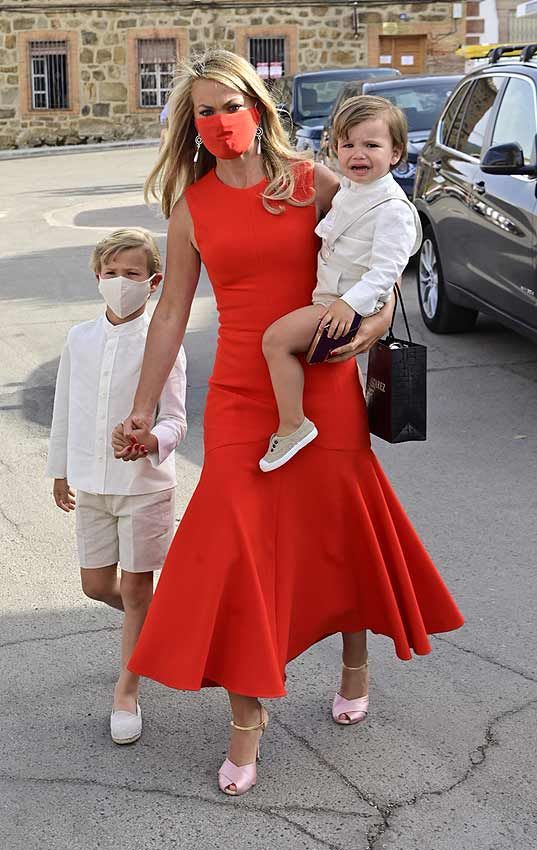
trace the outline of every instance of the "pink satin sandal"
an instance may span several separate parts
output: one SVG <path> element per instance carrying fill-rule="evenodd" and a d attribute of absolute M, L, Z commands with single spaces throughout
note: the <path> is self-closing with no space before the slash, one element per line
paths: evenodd
<path fill-rule="evenodd" d="M 354 725 L 363 721 L 367 718 L 369 701 L 368 695 L 351 700 L 346 699 L 338 693 L 336 693 L 332 708 L 332 717 L 334 721 L 340 725 Z M 367 661 L 359 667 L 350 667 L 344 664 L 342 665 L 345 669 L 353 671 L 361 671 L 369 666 Z M 343 715 L 348 719 L 340 719 Z"/>
<path fill-rule="evenodd" d="M 224 793 L 231 796 L 239 796 L 245 793 L 256 784 L 256 763 L 260 758 L 260 748 L 259 741 L 268 725 L 268 715 L 265 709 L 261 707 L 261 719 L 259 723 L 255 725 L 247 727 L 240 726 L 232 720 L 229 724 L 235 729 L 241 731 L 250 731 L 261 730 L 257 746 L 256 757 L 256 761 L 252 763 L 240 766 L 236 765 L 227 757 L 218 772 L 219 789 Z M 235 785 L 234 789 L 230 787 Z"/>

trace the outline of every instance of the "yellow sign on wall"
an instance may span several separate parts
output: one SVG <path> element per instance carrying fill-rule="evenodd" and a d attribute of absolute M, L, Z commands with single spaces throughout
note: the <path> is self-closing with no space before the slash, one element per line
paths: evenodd
<path fill-rule="evenodd" d="M 399 30 L 399 25 L 395 22 L 384 22 L 382 25 L 382 31 L 383 35 L 393 36 L 398 34 Z"/>

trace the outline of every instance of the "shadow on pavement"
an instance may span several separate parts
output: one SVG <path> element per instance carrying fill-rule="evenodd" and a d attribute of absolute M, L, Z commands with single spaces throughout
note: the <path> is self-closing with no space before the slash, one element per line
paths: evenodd
<path fill-rule="evenodd" d="M 29 194 L 37 196 L 54 197 L 92 196 L 107 195 L 114 193 L 121 194 L 139 190 L 143 191 L 143 183 L 133 183 L 129 184 L 121 184 L 80 187 L 53 189 L 47 189 L 40 191 L 31 190 L 20 194 Z"/>
<path fill-rule="evenodd" d="M 22 416 L 27 420 L 48 429 L 51 427 L 55 384 L 59 358 L 55 359 L 41 365 L 31 373 L 22 389 L 21 395 L 22 399 L 21 410 Z"/>
<path fill-rule="evenodd" d="M 143 227 L 152 231 L 165 232 L 167 227 L 167 222 L 158 206 L 153 204 L 150 208 L 144 205 L 136 205 L 127 207 L 105 208 L 82 212 L 76 215 L 74 219 L 74 225 L 82 227 L 86 226 L 99 227 Z M 118 224 L 118 222 L 124 222 L 124 225 Z"/>
<path fill-rule="evenodd" d="M 72 246 L 32 252 L 15 256 L 0 257 L 1 300 L 33 299 L 43 308 L 60 306 L 72 301 L 92 301 L 101 303 L 95 278 L 89 267 L 90 258 L 93 247 L 92 243 L 84 245 Z M 212 291 L 206 276 L 202 275 L 196 292 L 197 296 L 211 295 Z M 164 261 L 166 241 L 164 236 L 157 236 L 156 240 Z M 126 223 L 117 221 L 110 224 L 120 227 Z"/>
<path fill-rule="evenodd" d="M 10 395 L 8 404 L 0 405 L 0 411 L 19 410 L 22 417 L 26 420 L 49 430 L 51 426 L 56 377 L 59 361 L 58 357 L 36 368 L 30 375 L 26 383 L 22 384 L 20 390 Z M 202 433 L 203 408 L 205 403 L 206 381 L 199 386 L 193 386 L 189 376 L 187 388 L 187 414 L 188 430 L 187 439 L 177 447 L 177 454 L 196 465 L 201 466 L 203 458 Z M 188 354 L 188 338 L 185 347 L 192 367 L 189 371 L 194 372 L 193 356 Z"/>

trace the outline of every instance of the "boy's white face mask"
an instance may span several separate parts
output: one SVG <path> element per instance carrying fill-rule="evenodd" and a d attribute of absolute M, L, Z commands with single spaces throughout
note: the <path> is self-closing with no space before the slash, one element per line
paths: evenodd
<path fill-rule="evenodd" d="M 98 289 L 103 298 L 114 314 L 120 318 L 125 318 L 135 312 L 145 304 L 151 292 L 150 283 L 154 275 L 142 282 L 123 277 L 107 278 L 99 278 Z"/>

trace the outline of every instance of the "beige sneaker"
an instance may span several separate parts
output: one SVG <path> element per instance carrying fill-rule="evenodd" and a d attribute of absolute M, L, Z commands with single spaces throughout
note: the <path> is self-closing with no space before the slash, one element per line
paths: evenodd
<path fill-rule="evenodd" d="M 290 435 L 282 436 L 275 434 L 271 436 L 268 449 L 265 455 L 259 462 L 260 469 L 264 472 L 272 471 L 282 466 L 317 436 L 318 432 L 313 422 L 305 418 L 300 427 Z"/>

